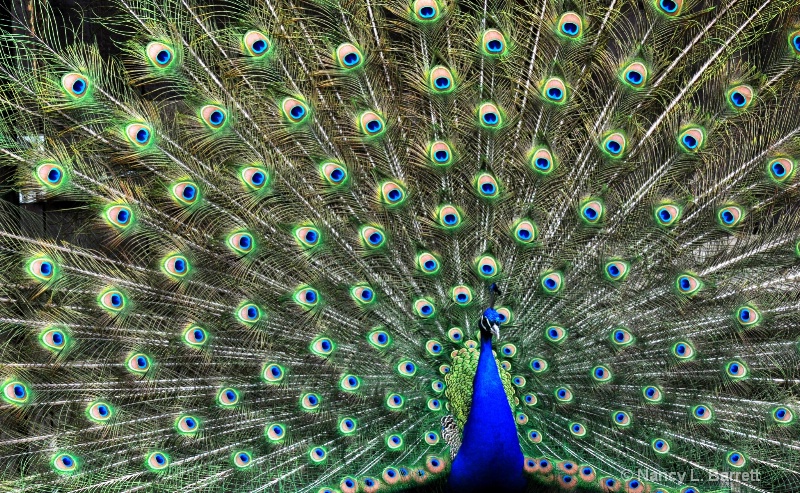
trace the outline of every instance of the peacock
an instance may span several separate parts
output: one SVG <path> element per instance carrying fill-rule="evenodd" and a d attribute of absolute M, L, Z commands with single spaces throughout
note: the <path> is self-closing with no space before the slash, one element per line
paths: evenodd
<path fill-rule="evenodd" d="M 800 96 L 800 4 L 795 0 L 162 0 L 53 1 L 25 0 L 8 3 L 0 40 L 0 490 L 19 492 L 274 492 L 347 493 L 379 491 L 709 493 L 800 492 Z"/>

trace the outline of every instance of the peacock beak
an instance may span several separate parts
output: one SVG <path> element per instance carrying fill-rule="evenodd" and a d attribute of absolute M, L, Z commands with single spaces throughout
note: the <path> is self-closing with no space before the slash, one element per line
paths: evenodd
<path fill-rule="evenodd" d="M 494 322 L 491 326 L 491 332 L 493 336 L 495 339 L 499 339 L 500 332 L 499 327 L 499 325 L 495 323 Z"/>

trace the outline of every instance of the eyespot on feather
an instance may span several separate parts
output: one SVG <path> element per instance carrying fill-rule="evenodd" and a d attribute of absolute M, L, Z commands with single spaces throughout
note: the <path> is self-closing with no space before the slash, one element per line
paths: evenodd
<path fill-rule="evenodd" d="M 744 111 L 752 104 L 755 94 L 754 90 L 748 85 L 740 84 L 729 89 L 726 93 L 726 99 L 730 107 L 736 111 Z"/>
<path fill-rule="evenodd" d="M 487 29 L 481 37 L 481 46 L 483 54 L 492 57 L 496 57 L 505 54 L 507 50 L 507 44 L 504 35 L 499 31 L 495 29 Z"/>
<path fill-rule="evenodd" d="M 336 58 L 341 68 L 348 70 L 356 68 L 362 65 L 363 61 L 363 56 L 360 50 L 356 46 L 351 43 L 341 43 L 336 50 Z"/>
<path fill-rule="evenodd" d="M 440 226 L 446 229 L 456 229 L 461 223 L 462 219 L 459 211 L 453 205 L 443 205 L 438 208 L 436 215 L 437 221 Z"/>
<path fill-rule="evenodd" d="M 252 30 L 247 32 L 242 36 L 242 41 L 244 49 L 244 53 L 252 57 L 259 58 L 263 57 L 272 51 L 272 45 L 267 37 L 259 31 Z"/>
<path fill-rule="evenodd" d="M 254 303 L 249 302 L 245 302 L 237 308 L 236 315 L 239 321 L 247 325 L 254 324 L 260 320 L 262 316 L 262 311 L 260 307 Z"/>
<path fill-rule="evenodd" d="M 173 48 L 164 43 L 158 42 L 150 42 L 146 47 L 145 52 L 148 59 L 154 67 L 161 69 L 165 69 L 171 66 L 175 59 Z"/>
<path fill-rule="evenodd" d="M 37 165 L 34 175 L 40 184 L 49 189 L 54 190 L 59 188 L 66 183 L 68 180 L 64 167 L 57 163 L 53 162 L 44 162 Z"/>
<path fill-rule="evenodd" d="M 360 115 L 358 120 L 360 131 L 367 137 L 375 137 L 385 133 L 385 124 L 383 118 L 374 111 L 365 111 Z"/>
<path fill-rule="evenodd" d="M 125 128 L 125 134 L 130 143 L 132 144 L 137 148 L 142 149 L 148 147 L 152 140 L 152 129 L 147 125 L 143 123 L 130 123 Z"/>
<path fill-rule="evenodd" d="M 478 109 L 478 122 L 480 126 L 486 129 L 491 129 L 500 128 L 503 123 L 503 118 L 499 108 L 495 104 L 488 102 L 480 105 Z"/>
<path fill-rule="evenodd" d="M 542 84 L 541 95 L 545 101 L 556 104 L 563 104 L 567 102 L 567 89 L 563 80 L 558 77 L 551 77 Z"/>
<path fill-rule="evenodd" d="M 623 68 L 620 74 L 621 81 L 633 89 L 640 89 L 646 85 L 649 74 L 647 67 L 642 62 L 635 61 Z"/>
<path fill-rule="evenodd" d="M 145 458 L 145 465 L 150 471 L 157 472 L 161 471 L 167 468 L 170 463 L 170 459 L 169 455 L 164 452 L 160 451 L 153 451 L 148 454 Z"/>
<path fill-rule="evenodd" d="M 132 209 L 126 205 L 109 205 L 104 212 L 104 218 L 108 224 L 118 230 L 123 231 L 129 229 L 135 222 L 135 216 Z"/>
<path fill-rule="evenodd" d="M 418 22 L 433 22 L 439 19 L 441 15 L 441 8 L 439 4 L 436 0 L 415 0 L 413 3 L 413 14 L 412 18 Z"/>
<path fill-rule="evenodd" d="M 90 89 L 90 83 L 88 77 L 76 72 L 72 72 L 64 75 L 61 80 L 61 85 L 64 92 L 73 99 L 76 100 L 84 98 L 88 93 Z"/>
<path fill-rule="evenodd" d="M 529 163 L 533 171 L 543 176 L 546 176 L 552 173 L 555 169 L 557 164 L 550 150 L 545 147 L 537 147 L 530 152 Z"/>
<path fill-rule="evenodd" d="M 428 81 L 430 90 L 435 94 L 446 94 L 451 92 L 456 89 L 455 80 L 451 71 L 446 67 L 439 65 L 437 65 L 430 70 Z"/>
<path fill-rule="evenodd" d="M 298 124 L 306 121 L 309 116 L 309 108 L 305 102 L 297 98 L 288 97 L 281 102 L 281 106 L 284 116 L 289 123 Z"/>
<path fill-rule="evenodd" d="M 451 165 L 453 161 L 453 153 L 449 144 L 443 141 L 436 141 L 431 143 L 428 150 L 428 155 L 431 162 L 434 166 L 438 166 L 445 167 Z"/>

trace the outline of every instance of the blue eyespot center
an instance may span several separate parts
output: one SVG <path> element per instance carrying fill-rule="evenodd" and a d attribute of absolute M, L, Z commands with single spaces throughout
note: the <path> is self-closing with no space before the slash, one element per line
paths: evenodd
<path fill-rule="evenodd" d="M 54 167 L 48 172 L 47 177 L 48 181 L 52 183 L 55 183 L 59 181 L 61 177 L 61 171 L 58 169 Z"/>
<path fill-rule="evenodd" d="M 493 125 L 497 123 L 498 121 L 498 117 L 496 113 L 492 112 L 487 112 L 482 116 L 484 123 L 485 123 L 489 125 Z"/>
<path fill-rule="evenodd" d="M 678 4 L 673 0 L 661 0 L 660 5 L 663 10 L 668 13 L 674 13 L 678 8 Z"/>
<path fill-rule="evenodd" d="M 449 225 L 454 225 L 457 221 L 457 217 L 455 214 L 449 213 L 444 215 L 444 222 Z"/>
<path fill-rule="evenodd" d="M 174 262 L 174 267 L 176 272 L 181 273 L 185 271 L 186 269 L 186 262 L 182 259 L 176 259 Z"/>
<path fill-rule="evenodd" d="M 552 99 L 559 100 L 563 97 L 563 92 L 560 88 L 552 87 L 548 89 L 547 93 L 548 97 Z"/>
<path fill-rule="evenodd" d="M 615 339 L 616 340 L 620 342 L 624 341 L 626 336 L 625 332 L 619 330 L 617 331 L 616 331 L 614 335 Z"/>
<path fill-rule="evenodd" d="M 354 422 L 351 420 L 350 419 L 346 419 L 344 422 L 345 427 L 350 428 L 351 428 L 354 426 Z"/>
<path fill-rule="evenodd" d="M 246 463 L 249 462 L 250 459 L 248 455 L 244 453 L 240 453 L 238 457 L 239 459 L 242 463 Z"/>
<path fill-rule="evenodd" d="M 350 386 L 354 386 L 357 384 L 357 380 L 356 378 L 351 376 L 352 377 L 349 377 L 347 381 Z"/>
<path fill-rule="evenodd" d="M 306 232 L 305 236 L 305 240 L 309 243 L 313 243 L 317 242 L 318 236 L 317 232 L 313 230 L 310 230 Z"/>
<path fill-rule="evenodd" d="M 254 319 L 257 317 L 258 313 L 257 309 L 253 306 L 249 306 L 246 311 L 248 319 Z"/>
<path fill-rule="evenodd" d="M 388 194 L 388 199 L 393 202 L 399 201 L 401 197 L 402 199 L 402 193 L 400 190 L 396 189 L 392 189 Z"/>
<path fill-rule="evenodd" d="M 731 373 L 735 374 L 739 372 L 740 367 L 739 365 L 734 363 L 735 364 L 731 364 L 729 368 Z"/>
<path fill-rule="evenodd" d="M 685 345 L 683 344 L 679 344 L 676 348 L 676 352 L 680 355 L 682 355 L 686 353 L 687 349 Z"/>
<path fill-rule="evenodd" d="M 787 412 L 785 409 L 781 408 L 780 408 L 776 411 L 775 415 L 780 419 L 782 419 L 786 416 Z"/>
<path fill-rule="evenodd" d="M 518 237 L 523 240 L 527 240 L 531 239 L 532 235 L 531 231 L 527 229 L 523 228 L 520 228 L 517 233 Z"/>
<path fill-rule="evenodd" d="M 672 214 L 666 209 L 664 208 L 659 211 L 659 215 L 660 219 L 664 222 L 668 222 L 672 219 Z"/>
<path fill-rule="evenodd" d="M 616 484 L 615 480 L 608 478 L 605 482 L 606 486 L 610 488 L 615 486 L 615 482 Z"/>
<path fill-rule="evenodd" d="M 594 220 L 598 217 L 598 213 L 596 209 L 592 207 L 588 207 L 584 210 L 584 214 L 586 218 L 590 220 Z"/>
<path fill-rule="evenodd" d="M 156 58 L 159 64 L 163 65 L 169 62 L 172 56 L 170 52 L 168 50 L 162 49 L 157 53 Z"/>
<path fill-rule="evenodd" d="M 434 153 L 434 158 L 435 158 L 437 162 L 445 162 L 447 161 L 449 157 L 449 153 L 447 151 L 443 150 L 439 150 Z"/>
<path fill-rule="evenodd" d="M 76 94 L 82 94 L 86 88 L 86 83 L 83 79 L 79 78 L 78 78 L 73 82 L 72 87 L 72 91 Z"/>
<path fill-rule="evenodd" d="M 745 321 L 749 321 L 751 318 L 751 314 L 750 310 L 745 308 L 740 311 L 740 316 L 741 320 Z"/>
<path fill-rule="evenodd" d="M 567 22 L 562 25 L 562 31 L 567 34 L 571 36 L 577 35 L 578 31 L 578 26 L 576 23 L 572 22 Z"/>
<path fill-rule="evenodd" d="M 225 396 L 227 400 L 232 401 L 236 400 L 236 394 L 232 390 L 228 390 L 225 392 Z"/>
<path fill-rule="evenodd" d="M 383 239 L 383 235 L 378 232 L 374 232 L 369 235 L 369 240 L 370 244 L 375 245 L 376 245 L 380 244 Z"/>
<path fill-rule="evenodd" d="M 384 333 L 379 333 L 377 337 L 378 342 L 382 344 L 385 344 L 388 340 L 388 336 Z"/>
<path fill-rule="evenodd" d="M 147 360 L 144 356 L 140 356 L 136 358 L 136 363 L 137 367 L 142 368 L 146 368 L 147 366 Z"/>
<path fill-rule="evenodd" d="M 332 346 L 330 341 L 326 339 L 323 339 L 320 344 L 320 347 L 325 351 L 326 351 L 330 350 Z"/>
<path fill-rule="evenodd" d="M 735 106 L 740 107 L 744 106 L 745 105 L 747 100 L 746 99 L 744 95 L 737 91 L 735 91 L 731 93 L 730 97 L 731 101 Z"/>
<path fill-rule="evenodd" d="M 277 377 L 281 376 L 282 372 L 280 368 L 276 366 L 272 366 L 270 369 L 270 373 L 274 376 L 272 377 Z"/>
<path fill-rule="evenodd" d="M 51 337 L 52 341 L 55 346 L 60 346 L 63 344 L 64 340 L 64 336 L 59 332 L 53 332 Z"/>
<path fill-rule="evenodd" d="M 800 51 L 800 35 L 795 35 L 792 41 L 795 50 Z"/>
<path fill-rule="evenodd" d="M 156 454 L 154 455 L 154 459 L 159 465 L 163 465 L 166 461 L 165 457 L 161 454 Z"/>
<path fill-rule="evenodd" d="M 376 120 L 370 120 L 367 124 L 366 126 L 368 131 L 372 133 L 378 132 L 382 127 L 382 125 L 380 121 Z"/>
<path fill-rule="evenodd" d="M 194 198 L 196 193 L 196 191 L 195 187 L 188 185 L 186 186 L 185 186 L 182 192 L 182 195 L 185 199 L 190 200 Z"/>
<path fill-rule="evenodd" d="M 686 291 L 690 289 L 691 285 L 691 284 L 690 280 L 686 277 L 681 277 L 679 281 L 679 283 L 681 290 Z"/>
<path fill-rule="evenodd" d="M 701 406 L 696 409 L 696 415 L 700 417 L 704 416 L 706 414 L 706 410 L 705 408 Z"/>
<path fill-rule="evenodd" d="M 464 293 L 459 293 L 456 297 L 457 301 L 462 303 L 467 301 L 468 296 Z"/>
<path fill-rule="evenodd" d="M 353 479 L 347 478 L 344 482 L 347 487 L 349 488 L 353 488 L 355 485 L 354 481 L 352 480 Z"/>
<path fill-rule="evenodd" d="M 721 216 L 723 220 L 726 224 L 730 224 L 734 222 L 734 216 L 732 212 L 728 210 L 724 210 L 721 215 Z"/>
<path fill-rule="evenodd" d="M 430 6 L 422 6 L 424 7 L 420 8 L 418 12 L 420 17 L 425 19 L 429 19 L 433 17 L 434 16 L 436 12 L 434 8 Z"/>
<path fill-rule="evenodd" d="M 694 149 L 698 144 L 698 142 L 696 138 L 690 135 L 684 135 L 682 139 L 682 141 L 687 148 Z"/>
<path fill-rule="evenodd" d="M 128 219 L 129 219 L 130 215 L 129 211 L 125 209 L 120 209 L 117 214 L 117 221 L 122 224 L 123 224 L 127 223 Z"/>
<path fill-rule="evenodd" d="M 773 173 L 776 177 L 782 177 L 786 174 L 786 170 L 784 166 L 780 161 L 777 161 L 772 164 L 771 168 Z"/>
<path fill-rule="evenodd" d="M 500 52 L 503 48 L 503 44 L 500 40 L 494 39 L 492 40 L 491 40 L 486 43 L 486 47 L 489 52 L 496 53 Z"/>
<path fill-rule="evenodd" d="M 622 413 L 617 413 L 615 417 L 616 421 L 621 422 L 625 420 L 625 415 Z"/>
<path fill-rule="evenodd" d="M 661 441 L 663 440 L 659 440 L 655 442 L 655 446 L 660 449 L 664 447 L 665 442 Z"/>
<path fill-rule="evenodd" d="M 635 70 L 631 70 L 626 73 L 626 79 L 630 82 L 634 84 L 639 84 L 642 82 L 643 78 L 642 74 L 639 72 Z"/>
<path fill-rule="evenodd" d="M 356 65 L 360 60 L 360 58 L 357 53 L 353 52 L 346 54 L 343 59 L 345 64 L 345 65 L 350 66 Z"/>
<path fill-rule="evenodd" d="M 608 274 L 612 277 L 618 277 L 621 273 L 621 272 L 618 266 L 614 264 L 610 264 L 607 268 Z"/>
<path fill-rule="evenodd" d="M 239 247 L 243 249 L 247 249 L 250 248 L 251 244 L 251 238 L 247 235 L 241 235 L 239 239 Z"/>
<path fill-rule="evenodd" d="M 254 42 L 253 42 L 251 46 L 251 50 L 256 54 L 260 54 L 264 52 L 268 47 L 268 45 L 266 41 L 262 39 L 259 39 Z"/>
<path fill-rule="evenodd" d="M 630 487 L 636 489 L 640 484 L 638 480 L 632 480 L 630 483 Z"/>
<path fill-rule="evenodd" d="M 609 140 L 606 144 L 606 146 L 607 150 L 611 152 L 612 154 L 616 154 L 620 153 L 621 149 L 622 148 L 620 143 L 614 140 Z"/>
<path fill-rule="evenodd" d="M 492 183 L 483 183 L 481 186 L 481 191 L 485 194 L 492 194 L 494 193 L 496 188 L 495 187 Z"/>
<path fill-rule="evenodd" d="M 535 160 L 535 166 L 540 169 L 545 170 L 547 170 L 550 166 L 550 162 L 547 158 L 540 157 Z"/>
<path fill-rule="evenodd" d="M 316 396 L 312 394 L 313 395 L 309 395 L 307 399 L 309 404 L 314 405 L 318 404 L 318 400 Z"/>
<path fill-rule="evenodd" d="M 401 443 L 400 442 L 400 438 L 396 436 L 392 436 L 391 439 L 392 443 L 397 444 Z"/>
<path fill-rule="evenodd" d="M 485 274 L 490 274 L 494 272 L 494 268 L 491 265 L 485 264 L 481 267 L 481 271 Z"/>
<path fill-rule="evenodd" d="M 398 396 L 394 396 L 393 399 L 392 398 L 394 404 L 400 404 L 401 400 L 402 399 Z"/>
<path fill-rule="evenodd" d="M 562 389 L 558 391 L 558 396 L 559 398 L 563 398 L 566 397 L 566 391 Z"/>
<path fill-rule="evenodd" d="M 315 302 L 317 297 L 315 292 L 310 290 L 305 292 L 305 300 L 310 303 L 311 303 Z M 327 341 L 323 341 L 323 347 L 324 347 Z"/>
<path fill-rule="evenodd" d="M 604 377 L 605 373 L 605 372 L 602 368 L 598 368 L 597 370 L 596 368 L 595 375 L 599 378 L 600 378 Z"/>
<path fill-rule="evenodd" d="M 449 78 L 445 77 L 439 77 L 434 80 L 435 86 L 439 89 L 447 89 L 450 85 L 451 83 Z"/>
<path fill-rule="evenodd" d="M 556 288 L 557 287 L 557 283 L 554 279 L 550 278 L 547 278 L 544 283 L 546 288 L 551 289 L 551 290 Z"/>
<path fill-rule="evenodd" d="M 563 477 L 563 481 L 566 483 L 571 483 L 572 479 L 572 477 L 568 475 L 566 475 Z"/>
<path fill-rule="evenodd" d="M 140 128 L 136 133 L 136 141 L 141 144 L 142 144 L 146 143 L 149 139 L 149 135 L 150 135 L 148 130 L 144 128 Z"/>
<path fill-rule="evenodd" d="M 583 474 L 586 475 L 591 475 L 593 471 L 591 468 L 587 467 L 585 467 L 582 471 Z"/>
<path fill-rule="evenodd" d="M 71 467 L 74 463 L 73 459 L 71 457 L 67 456 L 62 456 L 61 459 L 61 463 L 66 467 Z"/>
<path fill-rule="evenodd" d="M 278 426 L 274 426 L 272 430 L 275 435 L 278 436 L 282 435 L 283 434 L 283 430 L 282 428 Z"/>
<path fill-rule="evenodd" d="M 260 171 L 257 171 L 252 174 L 250 178 L 253 185 L 258 186 L 262 185 L 265 181 L 266 177 L 264 173 Z"/>
<path fill-rule="evenodd" d="M 303 117 L 305 115 L 306 111 L 304 107 L 300 105 L 294 105 L 290 110 L 290 115 L 295 119 L 299 119 Z"/>
<path fill-rule="evenodd" d="M 541 460 L 540 463 L 540 467 L 545 468 L 547 468 L 549 466 L 549 462 L 546 460 Z"/>
<path fill-rule="evenodd" d="M 48 262 L 42 262 L 40 265 L 39 270 L 40 268 L 40 273 L 46 276 L 49 275 L 52 271 L 52 264 Z"/>
<path fill-rule="evenodd" d="M 397 474 L 394 470 L 390 469 L 386 471 L 386 475 L 391 478 L 394 478 Z"/>
<path fill-rule="evenodd" d="M 25 397 L 26 393 L 25 387 L 19 384 L 15 384 L 13 388 L 13 392 L 16 398 L 21 398 Z"/>
<path fill-rule="evenodd" d="M 330 176 L 329 176 L 332 181 L 337 182 L 341 181 L 344 177 L 344 171 L 340 168 L 335 168 L 330 172 Z"/>
<path fill-rule="evenodd" d="M 733 462 L 737 462 L 739 461 L 741 457 L 740 455 L 735 453 L 736 454 L 732 454 L 731 457 L 730 457 Z"/>
<path fill-rule="evenodd" d="M 422 306 L 420 310 L 423 315 L 428 315 L 432 313 L 432 306 L 428 304 L 426 304 Z"/>
<path fill-rule="evenodd" d="M 656 393 L 656 389 L 652 387 L 648 387 L 646 390 L 646 395 L 649 397 L 653 397 Z"/>
<path fill-rule="evenodd" d="M 373 295 L 372 291 L 368 289 L 364 289 L 361 293 L 361 298 L 366 301 L 368 301 L 372 299 Z"/>
<path fill-rule="evenodd" d="M 117 307 L 121 306 L 122 302 L 122 297 L 118 294 L 112 294 L 110 298 L 110 303 L 111 301 L 112 306 Z"/>

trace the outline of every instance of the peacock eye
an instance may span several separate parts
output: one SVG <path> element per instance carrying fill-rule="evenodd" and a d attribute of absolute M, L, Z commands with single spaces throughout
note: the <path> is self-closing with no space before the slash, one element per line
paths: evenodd
<path fill-rule="evenodd" d="M 263 368 L 262 373 L 262 378 L 267 382 L 272 384 L 281 382 L 284 378 L 286 373 L 285 369 L 281 366 L 277 364 L 273 363 L 266 363 Z"/>

